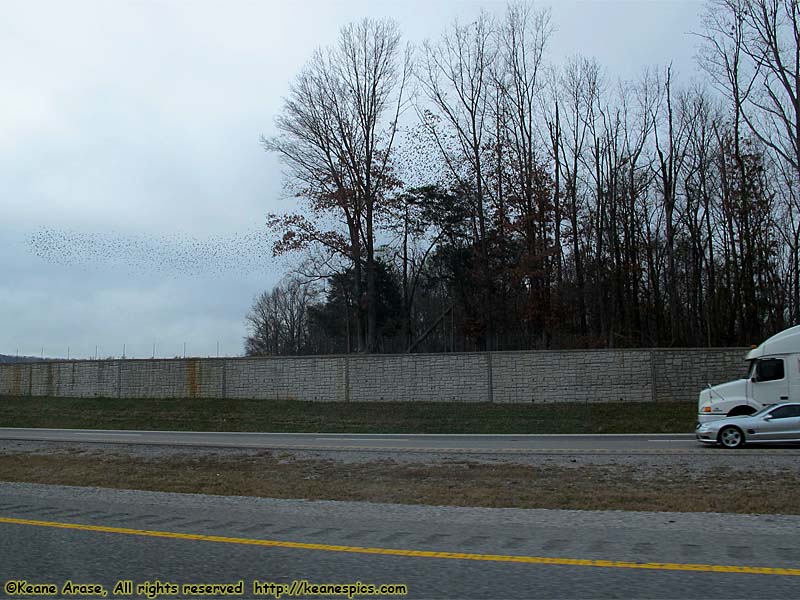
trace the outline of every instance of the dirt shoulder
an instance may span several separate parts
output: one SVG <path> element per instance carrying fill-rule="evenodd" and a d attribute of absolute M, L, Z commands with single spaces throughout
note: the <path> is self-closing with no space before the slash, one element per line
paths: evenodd
<path fill-rule="evenodd" d="M 0 442 L 0 480 L 5 481 L 244 496 L 458 506 L 697 512 L 800 514 L 800 507 L 795 500 L 800 481 L 800 469 L 795 456 L 763 453 L 713 455 L 593 456 L 583 455 L 474 458 L 442 455 L 434 458 L 410 455 L 292 452 L 182 448 L 31 442 Z"/>

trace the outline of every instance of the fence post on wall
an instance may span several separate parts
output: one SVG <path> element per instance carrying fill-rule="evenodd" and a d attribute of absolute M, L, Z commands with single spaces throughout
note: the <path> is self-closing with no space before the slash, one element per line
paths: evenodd
<path fill-rule="evenodd" d="M 655 352 L 655 349 L 650 349 L 650 362 L 651 384 L 651 400 L 656 403 L 657 400 L 657 388 Z"/>
<path fill-rule="evenodd" d="M 122 365 L 121 361 L 117 361 L 117 399 L 121 398 L 121 393 Z"/>
<path fill-rule="evenodd" d="M 487 398 L 488 402 L 493 403 L 493 374 L 492 355 L 491 351 L 486 353 L 487 361 Z"/>

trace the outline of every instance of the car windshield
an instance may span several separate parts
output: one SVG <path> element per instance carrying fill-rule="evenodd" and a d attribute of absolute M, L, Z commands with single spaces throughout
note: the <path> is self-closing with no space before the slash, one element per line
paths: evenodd
<path fill-rule="evenodd" d="M 768 412 L 774 408 L 774 405 L 768 405 L 755 413 L 749 416 L 752 416 L 750 417 L 760 416 Z"/>

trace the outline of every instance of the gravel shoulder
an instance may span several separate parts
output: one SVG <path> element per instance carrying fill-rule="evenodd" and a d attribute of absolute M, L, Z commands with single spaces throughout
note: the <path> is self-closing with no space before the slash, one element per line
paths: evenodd
<path fill-rule="evenodd" d="M 761 471 L 766 474 L 776 474 L 792 471 L 800 473 L 800 461 L 795 453 L 778 454 L 769 452 L 767 447 L 734 452 L 717 448 L 716 451 L 693 454 L 665 451 L 661 454 L 648 453 L 634 454 L 610 453 L 509 453 L 423 452 L 388 450 L 384 452 L 372 449 L 363 451 L 351 449 L 336 450 L 280 449 L 271 450 L 200 446 L 181 446 L 150 444 L 92 443 L 4 440 L 0 439 L 0 455 L 57 455 L 111 457 L 124 457 L 147 460 L 183 458 L 205 458 L 210 460 L 243 459 L 270 456 L 285 460 L 330 462 L 340 465 L 347 465 L 389 461 L 398 464 L 427 464 L 436 465 L 467 462 L 477 464 L 508 464 L 573 468 L 581 466 L 620 466 L 644 469 L 666 469 L 678 472 L 699 473 L 721 469 L 737 472 Z"/>
<path fill-rule="evenodd" d="M 769 514 L 800 514 L 795 494 L 800 484 L 800 466 L 795 455 L 753 451 L 693 454 L 621 455 L 481 455 L 343 451 L 339 452 L 281 451 L 140 445 L 0 441 L 0 480 L 4 481 L 250 497 L 496 508 L 553 509 Z"/>

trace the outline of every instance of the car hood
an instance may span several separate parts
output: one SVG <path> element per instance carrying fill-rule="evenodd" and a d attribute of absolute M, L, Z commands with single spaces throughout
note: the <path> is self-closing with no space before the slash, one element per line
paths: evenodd
<path fill-rule="evenodd" d="M 711 421 L 705 424 L 712 428 L 718 430 L 727 425 L 734 425 L 744 429 L 750 428 L 762 421 L 762 417 L 744 416 L 737 417 L 727 417 L 717 420 Z"/>

